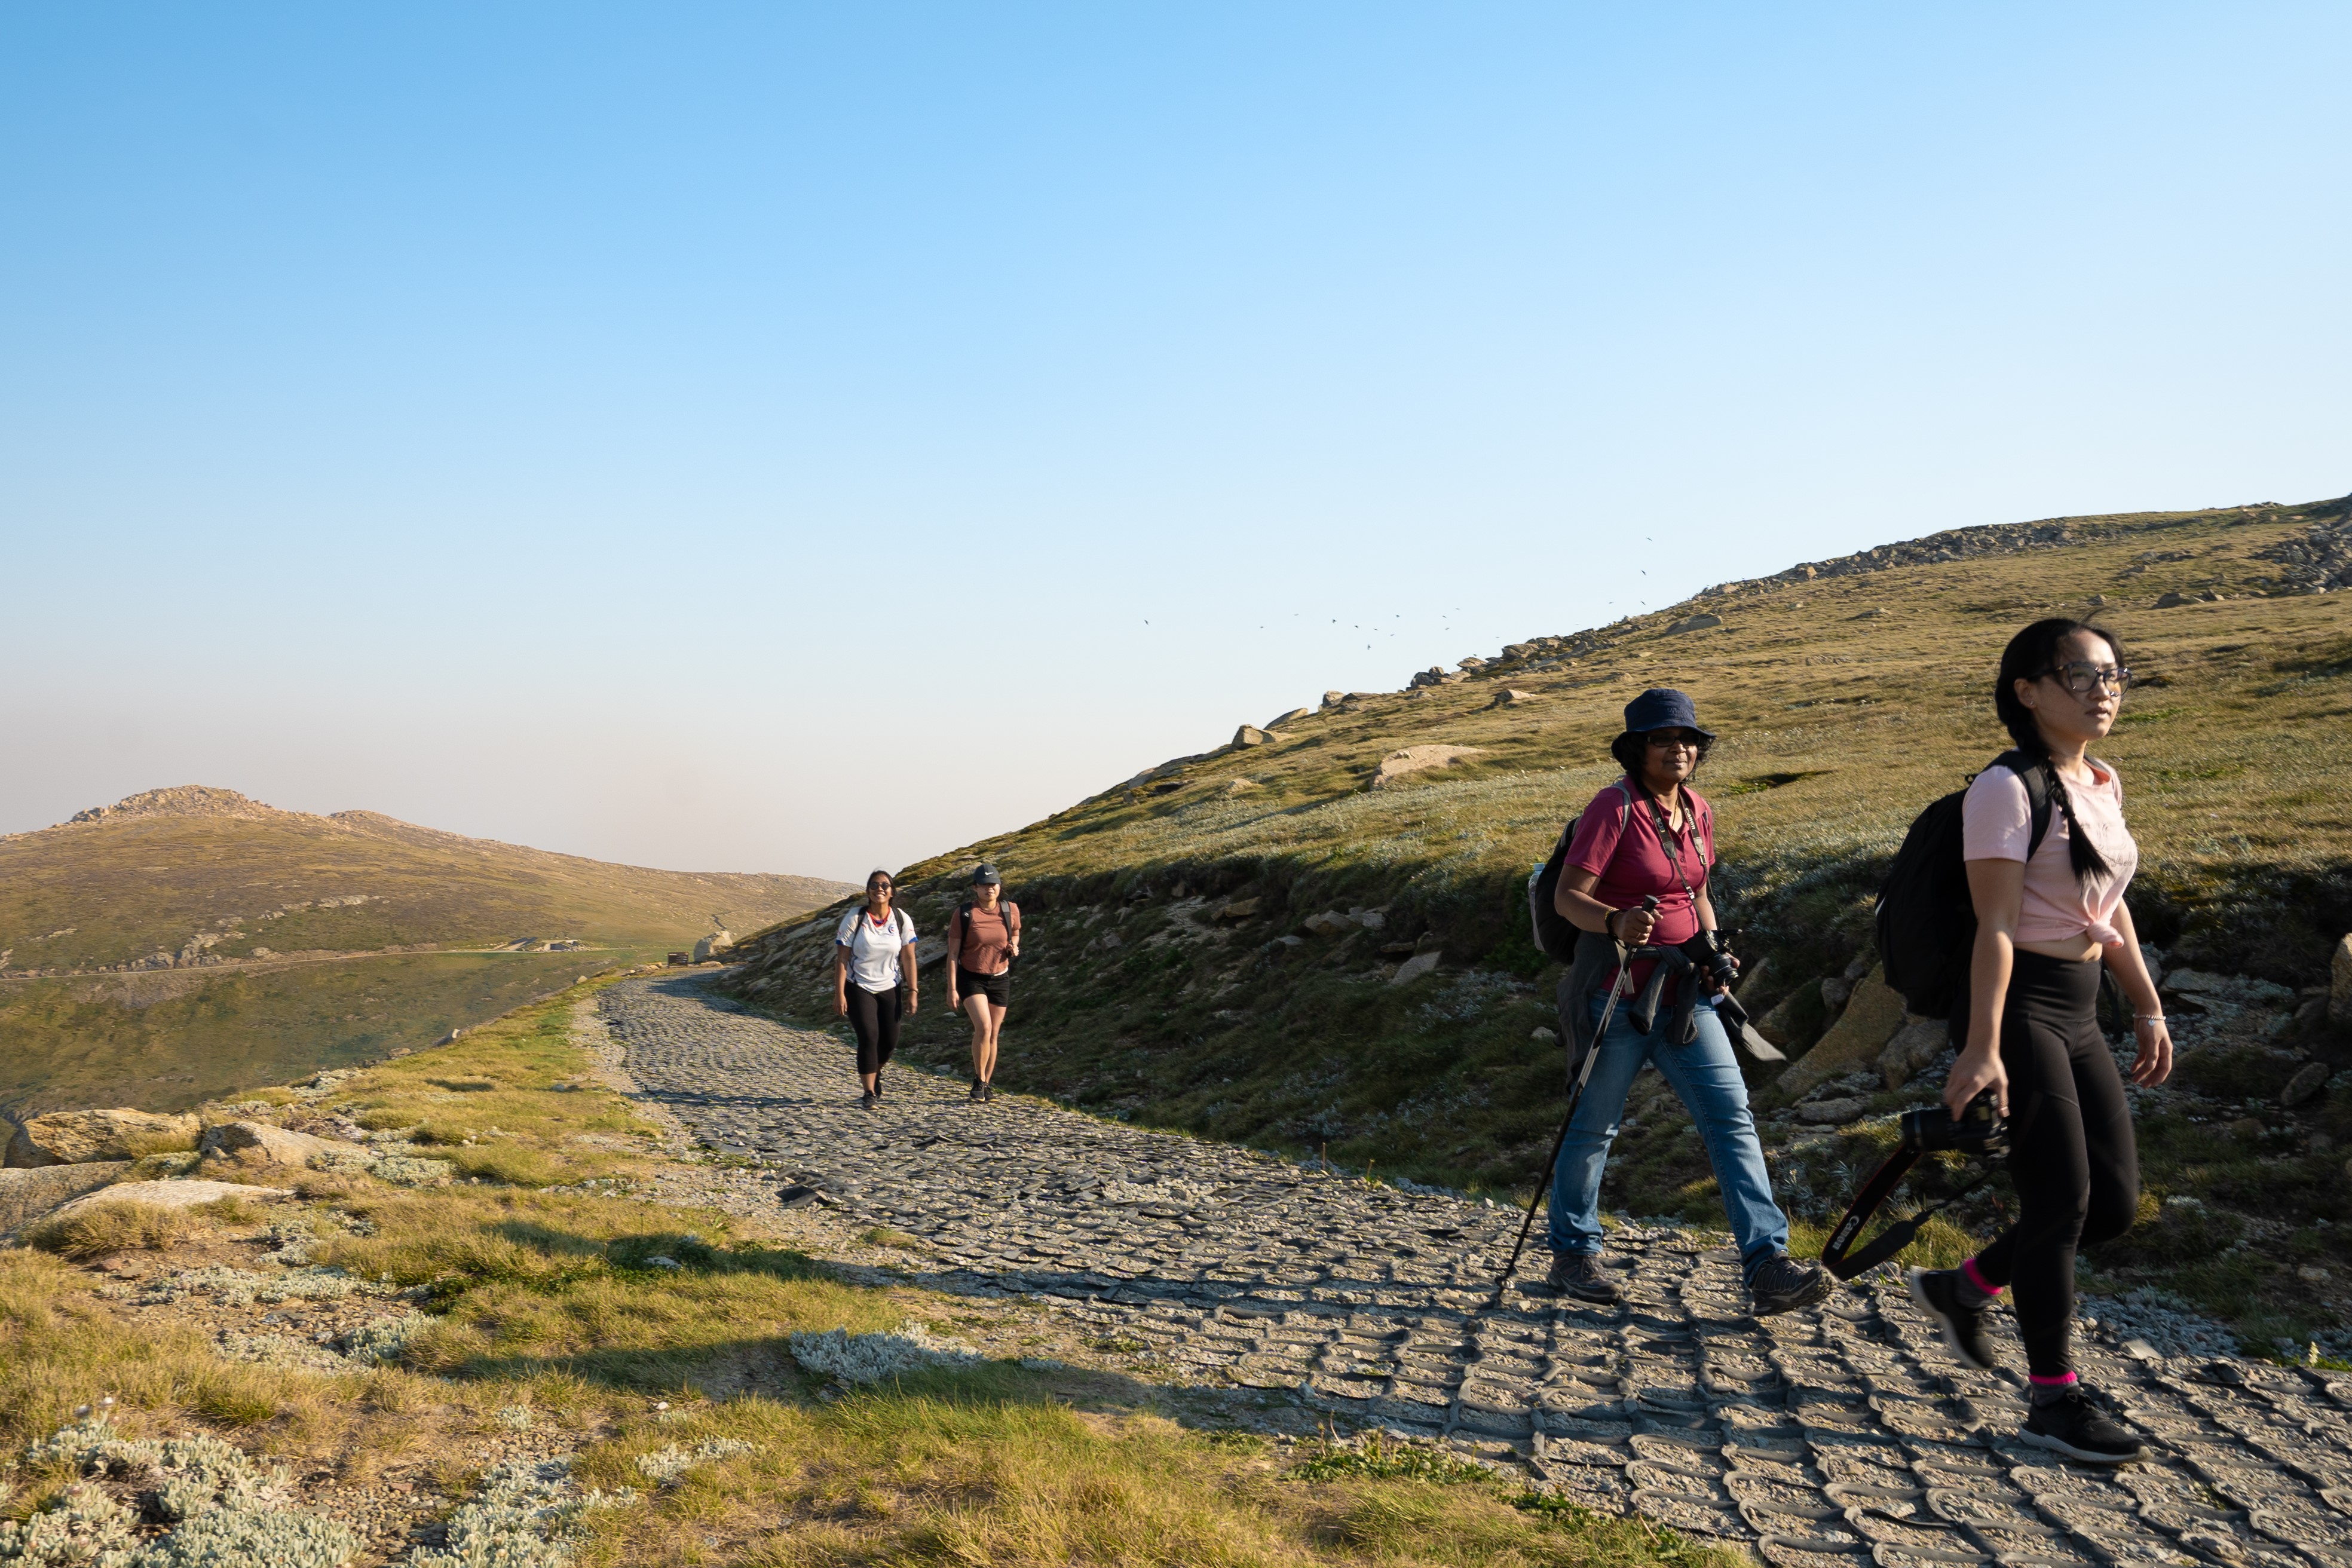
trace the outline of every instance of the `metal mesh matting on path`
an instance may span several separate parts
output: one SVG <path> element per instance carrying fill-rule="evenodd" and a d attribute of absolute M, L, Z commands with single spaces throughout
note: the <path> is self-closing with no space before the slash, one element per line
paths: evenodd
<path fill-rule="evenodd" d="M 2352 1567 L 2352 1383 L 2258 1363 L 2126 1355 L 2086 1335 L 2081 1371 L 2150 1440 L 2151 1460 L 2118 1469 L 2075 1465 L 2018 1441 L 2021 1364 L 1986 1373 L 1958 1364 L 1895 1279 L 1857 1281 L 1819 1309 L 1759 1321 L 1747 1316 L 1734 1253 L 1675 1227 L 1621 1227 L 1610 1242 L 1627 1300 L 1605 1310 L 1513 1292 L 1489 1307 L 1518 1215 L 1482 1202 L 1380 1187 L 1230 1145 L 1129 1128 L 1024 1097 L 970 1103 L 963 1083 L 891 1067 L 879 1110 L 860 1110 L 849 1048 L 834 1036 L 756 1016 L 687 979 L 650 979 L 608 988 L 601 1005 L 636 1085 L 718 1151 L 761 1156 L 847 1215 L 920 1237 L 940 1263 L 923 1283 L 951 1291 L 1040 1295 L 1152 1350 L 1194 1385 L 1255 1391 L 1362 1426 L 1438 1441 L 1605 1512 L 1633 1511 L 1693 1535 L 1737 1542 L 1789 1568 L 1932 1568 L 1968 1563 L 2201 1563 Z"/>

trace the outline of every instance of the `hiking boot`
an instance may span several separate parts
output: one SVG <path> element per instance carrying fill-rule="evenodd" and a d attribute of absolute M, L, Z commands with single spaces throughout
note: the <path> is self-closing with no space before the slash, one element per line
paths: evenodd
<path fill-rule="evenodd" d="M 1958 1289 L 1962 1278 L 1957 1270 L 1935 1270 L 1915 1268 L 1907 1272 L 1909 1293 L 1915 1303 L 1938 1323 L 1947 1346 L 1964 1365 L 1981 1371 L 1994 1370 L 1995 1363 L 1992 1350 L 1985 1336 L 1986 1309 L 1981 1305 L 1971 1307 L 1962 1304 Z"/>
<path fill-rule="evenodd" d="M 2145 1458 L 2147 1451 L 2142 1442 L 2098 1409 L 2085 1391 L 2076 1384 L 2053 1401 L 2034 1404 L 2019 1435 L 2021 1440 L 2086 1463 L 2118 1464 Z"/>
<path fill-rule="evenodd" d="M 876 1109 L 877 1099 L 877 1093 L 869 1090 L 862 1093 L 860 1101 L 861 1109 L 870 1111 Z"/>
<path fill-rule="evenodd" d="M 1816 1262 L 1798 1260 L 1784 1253 L 1770 1258 L 1759 1266 L 1748 1281 L 1752 1316 L 1760 1317 L 1776 1315 L 1816 1304 L 1828 1297 L 1833 1286 L 1832 1277 Z"/>
<path fill-rule="evenodd" d="M 1545 1283 L 1554 1291 L 1593 1304 L 1612 1305 L 1622 1300 L 1622 1292 L 1616 1283 L 1606 1276 L 1597 1254 L 1574 1252 L 1555 1252 Z"/>

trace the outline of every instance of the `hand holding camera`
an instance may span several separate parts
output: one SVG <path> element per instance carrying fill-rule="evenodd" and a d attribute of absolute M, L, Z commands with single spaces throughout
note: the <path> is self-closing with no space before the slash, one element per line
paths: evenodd
<path fill-rule="evenodd" d="M 1982 1096 L 1990 1095 L 2000 1117 L 2005 1119 L 2009 1114 L 2007 1074 L 2000 1059 L 1998 1045 L 1990 1043 L 1980 1047 L 1973 1042 L 1960 1052 L 1949 1072 L 1941 1100 L 1954 1118 L 1963 1116 L 1971 1103 Z"/>

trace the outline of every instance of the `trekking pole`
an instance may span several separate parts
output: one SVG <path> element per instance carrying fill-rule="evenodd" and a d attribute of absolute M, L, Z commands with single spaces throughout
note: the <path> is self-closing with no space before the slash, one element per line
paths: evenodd
<path fill-rule="evenodd" d="M 1633 960 L 1653 951 L 1648 948 L 1627 950 L 1620 947 L 1621 960 L 1601 1015 L 1570 1093 L 1567 1109 L 1550 1155 L 1538 1178 L 1510 1258 L 1497 1280 L 1490 1310 L 1499 1306 L 1523 1252 L 1537 1211 L 1554 1175 L 1559 1158 L 1597 1057 L 1600 1045 L 1612 1016 L 1627 973 Z M 1645 896 L 1642 907 L 1654 912 L 1659 900 L 1654 896 Z"/>

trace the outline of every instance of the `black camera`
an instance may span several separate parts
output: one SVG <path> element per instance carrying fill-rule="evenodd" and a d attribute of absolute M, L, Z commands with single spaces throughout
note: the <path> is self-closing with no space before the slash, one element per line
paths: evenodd
<path fill-rule="evenodd" d="M 1730 986 L 1738 977 L 1739 964 L 1730 949 L 1728 940 L 1719 931 L 1703 930 L 1679 945 L 1679 951 L 1716 986 Z"/>
<path fill-rule="evenodd" d="M 1905 1111 L 1900 1120 L 1903 1148 L 1915 1152 L 1957 1151 L 1975 1156 L 1994 1155 L 2006 1150 L 2007 1122 L 1999 1115 L 1994 1092 L 1989 1089 L 1974 1099 L 1958 1118 L 1941 1104 Z"/>

